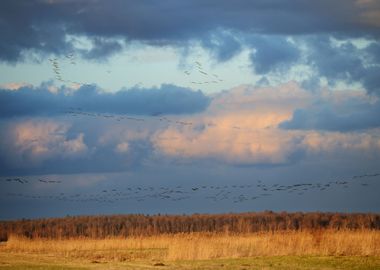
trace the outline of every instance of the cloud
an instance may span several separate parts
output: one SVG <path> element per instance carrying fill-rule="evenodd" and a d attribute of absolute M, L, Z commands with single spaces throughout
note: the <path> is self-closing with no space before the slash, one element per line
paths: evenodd
<path fill-rule="evenodd" d="M 69 125 L 66 123 L 62 123 L 51 120 L 40 121 L 34 120 L 27 120 L 20 122 L 2 124 L 3 131 L 1 147 L 5 151 L 1 156 L 1 160 L 6 163 L 9 163 L 16 168 L 19 166 L 28 168 L 32 167 L 39 166 L 50 159 L 58 157 L 71 160 L 82 157 L 87 153 L 88 148 L 84 141 L 84 133 L 79 133 L 71 139 L 68 135 Z M 6 170 L 8 166 L 3 168 Z"/>
<path fill-rule="evenodd" d="M 334 42 L 329 36 L 319 36 L 304 39 L 309 51 L 308 55 L 306 57 L 307 64 L 314 69 L 315 73 L 311 76 L 318 77 L 323 77 L 327 79 L 330 85 L 334 85 L 336 82 L 343 81 L 350 83 L 357 82 L 361 83 L 368 92 L 371 93 L 380 94 L 380 80 L 378 75 L 380 71 L 379 54 L 379 43 L 375 42 L 363 48 L 360 48 L 354 45 L 353 42 L 348 40 L 339 42 L 339 41 Z"/>
<path fill-rule="evenodd" d="M 276 36 L 262 36 L 254 35 L 246 37 L 244 43 L 251 51 L 250 58 L 254 72 L 260 75 L 275 75 L 279 78 L 296 78 L 306 88 L 312 90 L 317 90 L 321 88 L 321 81 L 326 81 L 329 87 L 333 87 L 343 82 L 349 85 L 364 88 L 368 93 L 378 95 L 380 94 L 380 80 L 378 75 L 380 71 L 380 44 L 377 40 L 365 39 L 360 40 L 350 39 L 340 36 L 336 38 L 332 35 L 317 34 L 319 35 L 313 35 L 296 37 Z M 297 69 L 298 76 L 291 72 L 292 67 Z"/>
<path fill-rule="evenodd" d="M 0 84 L 0 89 L 15 90 L 17 90 L 24 87 L 33 87 L 32 85 L 24 82 L 19 83 L 13 82 L 14 83 L 9 83 L 1 85 Z"/>
<path fill-rule="evenodd" d="M 144 139 L 149 129 L 143 132 L 138 132 L 139 126 L 135 123 L 121 124 L 115 121 L 104 121 L 92 119 L 79 119 L 75 121 L 69 121 L 72 119 L 53 117 L 47 118 L 36 117 L 32 118 L 20 118 L 13 120 L 0 120 L 0 135 L 2 139 L 0 143 L 0 175 L 45 174 L 56 173 L 61 174 L 95 172 L 112 172 L 134 170 L 138 169 L 143 161 L 151 155 L 152 151 L 149 140 Z"/>
<path fill-rule="evenodd" d="M 202 118 L 193 119 L 189 117 L 188 121 L 197 123 L 197 129 L 172 127 L 157 132 L 153 140 L 156 150 L 174 158 L 195 159 L 209 159 L 230 164 L 242 164 L 259 165 L 268 164 L 277 165 L 295 162 L 299 159 L 322 155 L 340 155 L 344 153 L 354 154 L 359 151 L 367 152 L 378 151 L 380 147 L 380 139 L 377 135 L 378 129 L 367 131 L 372 127 L 362 123 L 362 130 L 358 133 L 346 128 L 336 129 L 326 129 L 330 132 L 304 129 L 294 130 L 277 128 L 295 120 L 290 120 L 300 110 L 308 110 L 310 106 L 322 106 L 321 111 L 323 111 L 323 105 L 318 101 L 323 99 L 323 93 L 312 94 L 293 83 L 272 87 L 258 89 L 247 87 L 241 87 L 222 94 L 214 99 L 208 110 L 204 113 Z M 363 94 L 343 93 L 332 94 L 337 110 L 354 102 L 361 104 L 370 104 L 369 98 Z M 369 110 L 367 117 L 374 119 L 378 116 L 377 111 Z M 334 120 L 322 118 L 327 122 Z M 327 95 L 324 99 L 330 99 Z"/>
<path fill-rule="evenodd" d="M 242 51 L 242 41 L 238 37 L 236 33 L 233 33 L 226 31 L 219 30 L 214 33 L 209 34 L 209 35 L 202 39 L 201 43 L 203 47 L 208 49 L 216 60 L 220 62 L 225 62 L 229 60 Z"/>
<path fill-rule="evenodd" d="M 153 140 L 156 149 L 169 156 L 194 159 L 214 159 L 232 164 L 281 164 L 288 163 L 297 150 L 297 143 L 299 139 L 295 132 L 284 132 L 277 129 L 277 125 L 291 116 L 293 109 L 297 106 L 305 106 L 309 103 L 310 94 L 302 90 L 294 82 L 274 88 L 262 88 L 258 89 L 248 86 L 242 86 L 221 94 L 213 99 L 208 111 L 196 119 L 185 119 L 189 121 L 195 123 L 197 128 L 182 128 L 172 127 L 157 132 Z"/>
<path fill-rule="evenodd" d="M 300 57 L 300 53 L 296 45 L 290 42 L 284 37 L 276 37 L 273 36 L 269 37 L 253 37 L 249 42 L 254 49 L 254 52 L 250 53 L 250 57 L 255 73 L 260 74 L 266 74 L 270 72 L 279 71 L 283 71 L 289 68 L 289 66 L 294 65 Z"/>
<path fill-rule="evenodd" d="M 234 32 L 228 32 L 228 34 L 220 35 L 219 38 L 224 38 L 225 42 L 221 41 L 215 42 L 214 47 L 211 41 L 204 46 L 211 51 L 213 56 L 221 62 L 225 59 L 228 60 L 243 50 L 251 51 L 249 56 L 253 72 L 258 75 L 269 76 L 283 81 L 293 78 L 301 82 L 303 86 L 311 90 L 318 90 L 321 86 L 321 81 L 327 81 L 328 86 L 332 87 L 337 85 L 342 82 L 352 86 L 353 85 L 364 88 L 368 93 L 378 95 L 380 94 L 380 80 L 378 75 L 380 72 L 380 43 L 375 39 L 351 39 L 344 36 L 338 35 L 334 38 L 334 35 L 319 34 L 300 36 L 245 34 Z M 234 45 L 228 46 L 230 39 Z M 259 81 L 258 85 L 262 84 L 263 81 Z M 221 55 L 227 56 L 224 59 Z"/>
<path fill-rule="evenodd" d="M 238 0 L 233 2 L 227 0 L 217 1 L 213 0 L 185 2 L 172 0 L 156 3 L 115 0 L 110 2 L 96 1 L 0 1 L 0 28 L 3 36 L 0 42 L 0 60 L 12 63 L 24 60 L 27 56 L 44 55 L 62 55 L 74 52 L 83 58 L 104 61 L 109 57 L 120 52 L 130 44 L 158 46 L 171 46 L 184 49 L 179 51 L 186 52 L 194 45 L 200 44 L 219 63 L 226 62 L 247 48 L 250 52 L 250 58 L 254 72 L 259 75 L 298 78 L 290 70 L 298 65 L 298 73 L 310 73 L 307 78 L 301 78 L 303 85 L 314 89 L 319 87 L 320 80 L 327 80 L 330 86 L 342 81 L 349 84 L 360 83 L 369 93 L 379 95 L 380 89 L 379 41 L 380 27 L 376 16 L 380 11 L 380 5 L 375 1 L 340 0 L 328 1 L 265 1 L 261 0 L 249 1 Z M 356 46 L 353 41 L 359 38 L 372 43 L 366 48 Z M 81 46 L 77 45 L 80 39 L 85 40 Z"/>
<path fill-rule="evenodd" d="M 377 159 L 380 148 L 379 127 L 360 123 L 351 123 L 355 127 L 361 125 L 360 129 L 347 129 L 342 123 L 340 128 L 329 128 L 335 118 L 323 119 L 324 115 L 320 115 L 320 121 L 328 128 L 283 128 L 284 123 L 291 123 L 297 120 L 297 111 L 323 112 L 327 105 L 337 116 L 365 112 L 368 119 L 376 119 L 379 110 L 372 110 L 370 106 L 377 106 L 377 99 L 359 91 L 327 91 L 311 92 L 304 89 L 294 82 L 272 87 L 256 87 L 245 85 L 215 94 L 208 108 L 196 114 L 174 114 L 163 117 L 144 117 L 145 121 L 118 121 L 114 119 L 87 117 L 66 117 L 60 115 L 4 118 L 0 119 L 0 174 L 24 174 L 103 172 L 137 171 L 143 168 L 144 164 L 157 164 L 183 161 L 205 165 L 209 162 L 233 166 L 285 166 L 303 161 L 312 163 L 323 158 L 339 159 L 343 156 L 347 159 L 355 160 L 364 154 Z M 88 100 L 95 93 L 82 93 Z M 360 118 L 352 117 L 353 121 L 361 122 Z"/>
<path fill-rule="evenodd" d="M 325 108 L 322 107 L 314 108 L 314 110 L 297 110 L 295 111 L 291 120 L 281 123 L 279 127 L 286 129 L 318 130 L 339 131 L 349 131 L 380 127 L 380 120 L 375 116 L 380 114 L 380 105 L 376 104 L 369 107 L 364 107 L 360 112 L 345 113 L 347 114 L 336 112 L 329 106 L 327 104 Z"/>
<path fill-rule="evenodd" d="M 92 45 L 91 49 L 85 50 L 81 50 L 81 54 L 85 59 L 89 59 L 104 60 L 113 55 L 117 53 L 122 51 L 124 44 L 121 42 L 117 40 L 112 40 L 104 38 L 94 37 L 91 41 L 91 45 Z"/>
<path fill-rule="evenodd" d="M 372 132 L 354 133 L 346 133 L 336 132 L 322 133 L 313 131 L 304 133 L 307 135 L 303 139 L 303 143 L 306 147 L 306 150 L 314 154 L 321 154 L 325 156 L 328 156 L 332 154 L 336 156 L 343 156 L 347 154 L 360 153 L 362 154 L 365 153 L 376 156 L 380 148 L 380 139 L 378 135 L 379 129 L 377 129 Z"/>
<path fill-rule="evenodd" d="M 127 152 L 129 148 L 129 144 L 126 142 L 121 142 L 123 143 L 119 143 L 116 147 L 115 151 L 121 153 Z"/>
<path fill-rule="evenodd" d="M 177 158 L 194 159 L 211 159 L 220 161 L 231 164 L 284 164 L 289 162 L 292 154 L 296 152 L 296 138 L 285 132 L 278 132 L 272 129 L 253 130 L 240 132 L 235 130 L 229 130 L 221 125 L 219 121 L 223 122 L 223 119 L 214 120 L 216 127 L 209 127 L 201 132 L 193 134 L 189 134 L 182 130 L 169 129 L 159 133 L 155 141 L 155 146 L 166 155 Z"/>
<path fill-rule="evenodd" d="M 379 14 L 380 16 L 380 4 L 378 1 L 372 0 L 357 0 L 356 3 L 359 8 L 363 9 L 363 11 L 360 15 L 360 20 L 366 24 L 376 27 L 380 26 Z"/>
<path fill-rule="evenodd" d="M 380 120 L 378 116 L 380 113 L 380 104 L 378 98 L 371 98 L 365 95 L 365 93 L 358 91 L 351 91 L 337 92 L 325 90 L 319 93 L 314 104 L 309 107 L 295 110 L 291 119 L 278 124 L 280 128 L 296 130 L 317 130 L 338 131 L 343 132 L 376 128 L 380 127 Z"/>
<path fill-rule="evenodd" d="M 154 3 L 116 0 L 110 2 L 96 1 L 57 1 L 53 2 L 41 1 L 13 1 L 8 0 L 0 2 L 0 27 L 2 34 L 0 46 L 0 59 L 11 62 L 22 60 L 26 51 L 32 51 L 42 53 L 62 54 L 71 51 L 74 45 L 66 36 L 86 36 L 100 47 L 87 54 L 87 57 L 96 57 L 109 54 L 120 49 L 116 42 L 108 41 L 120 38 L 127 40 L 136 40 L 158 45 L 178 44 L 193 40 L 200 40 L 207 33 L 213 32 L 217 29 L 225 29 L 249 33 L 291 35 L 323 33 L 338 34 L 349 36 L 379 36 L 379 26 L 376 15 L 380 9 L 377 2 L 362 2 L 354 0 L 344 0 L 308 2 L 302 1 L 269 1 L 257 0 L 253 1 L 199 0 L 189 2 L 172 0 Z M 230 47 L 237 47 L 232 38 L 227 37 L 228 42 L 224 45 Z M 220 58 L 229 57 L 221 53 Z"/>
<path fill-rule="evenodd" d="M 70 89 L 62 87 L 59 89 L 50 84 L 45 83 L 38 87 L 22 86 L 16 90 L 13 86 L 11 91 L 8 89 L 0 89 L 0 113 L 1 117 L 25 116 L 40 115 L 55 115 L 64 113 L 71 107 L 80 108 L 86 111 L 104 113 L 129 114 L 149 115 L 156 114 L 177 114 L 196 113 L 205 110 L 210 102 L 210 98 L 206 96 L 200 91 L 193 91 L 189 89 L 168 84 L 165 84 L 155 88 L 139 88 L 123 89 L 114 93 L 105 92 L 92 85 L 83 86 L 77 90 Z"/>

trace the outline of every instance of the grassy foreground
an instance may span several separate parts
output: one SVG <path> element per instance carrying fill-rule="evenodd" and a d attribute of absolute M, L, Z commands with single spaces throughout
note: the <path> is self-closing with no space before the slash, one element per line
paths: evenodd
<path fill-rule="evenodd" d="M 148 237 L 137 237 L 125 239 L 116 238 L 110 239 L 86 239 L 52 240 L 37 239 L 29 240 L 24 238 L 12 237 L 4 244 L 0 245 L 0 269 L 168 269 L 313 269 L 380 269 L 380 231 L 333 231 L 289 232 L 264 233 L 245 235 L 183 234 Z"/>

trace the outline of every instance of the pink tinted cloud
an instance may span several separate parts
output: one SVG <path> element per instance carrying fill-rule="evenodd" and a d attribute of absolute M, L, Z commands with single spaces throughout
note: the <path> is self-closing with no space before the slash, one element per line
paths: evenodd
<path fill-rule="evenodd" d="M 228 163 L 271 164 L 281 164 L 289 162 L 294 153 L 301 151 L 310 156 L 324 154 L 329 154 L 342 151 L 368 151 L 372 149 L 380 149 L 380 139 L 374 134 L 366 131 L 349 133 L 315 131 L 317 130 L 285 130 L 278 127 L 280 123 L 291 118 L 295 109 L 306 108 L 314 102 L 325 99 L 332 99 L 338 104 L 349 98 L 366 99 L 364 92 L 340 91 L 342 92 L 324 91 L 313 93 L 302 89 L 296 84 L 291 82 L 280 86 L 255 89 L 249 86 L 242 86 L 223 93 L 216 97 L 206 112 L 186 119 L 194 124 L 190 127 L 171 126 L 165 129 L 157 131 L 152 140 L 157 151 L 176 158 L 209 158 L 223 161 Z"/>

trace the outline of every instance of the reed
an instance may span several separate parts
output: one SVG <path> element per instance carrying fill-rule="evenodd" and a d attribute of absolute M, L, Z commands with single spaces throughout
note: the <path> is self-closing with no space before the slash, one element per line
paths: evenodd
<path fill-rule="evenodd" d="M 235 258 L 261 256 L 311 255 L 326 256 L 334 256 L 338 255 L 351 256 L 361 256 L 380 255 L 380 232 L 376 231 L 330 231 L 298 232 L 291 231 L 287 232 L 263 233 L 252 235 L 238 236 L 214 236 L 210 237 L 192 236 L 174 238 L 168 250 L 167 259 L 172 260 L 191 260 L 221 258 Z"/>
<path fill-rule="evenodd" d="M 116 260 L 120 261 L 144 259 L 173 261 L 174 260 L 199 260 L 221 258 L 237 258 L 261 256 L 313 255 L 318 256 L 380 256 L 380 231 L 365 230 L 345 231 L 320 230 L 316 231 L 282 231 L 251 234 L 238 234 L 234 235 L 202 233 L 178 234 L 172 234 L 144 237 L 93 239 L 85 238 L 61 240 L 31 239 L 15 236 L 11 236 L 6 244 L 0 247 L 0 251 L 9 252 L 48 254 L 70 257 L 80 257 L 101 260 Z"/>

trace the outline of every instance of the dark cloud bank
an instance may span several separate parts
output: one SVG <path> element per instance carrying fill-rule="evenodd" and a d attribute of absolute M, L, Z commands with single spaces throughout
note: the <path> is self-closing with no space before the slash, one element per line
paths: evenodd
<path fill-rule="evenodd" d="M 97 57 L 109 55 L 114 51 L 120 50 L 121 43 L 115 40 L 137 40 L 157 45 L 176 44 L 193 39 L 201 40 L 205 38 L 210 38 L 219 29 L 229 29 L 239 32 L 246 33 L 288 35 L 319 34 L 323 33 L 351 37 L 363 36 L 374 37 L 379 37 L 380 32 L 377 22 L 366 17 L 369 12 L 380 8 L 380 4 L 373 3 L 359 5 L 355 0 L 289 1 L 272 1 L 258 0 L 252 1 L 206 0 L 184 1 L 173 0 L 165 1 L 136 1 L 132 0 L 92 1 L 60 1 L 28 0 L 18 1 L 6 0 L 0 2 L 0 27 L 2 35 L 0 46 L 0 59 L 8 61 L 16 61 L 22 58 L 22 51 L 30 49 L 50 53 L 60 54 L 72 48 L 72 44 L 64 37 L 67 35 L 86 36 L 94 41 L 97 49 L 87 53 L 86 57 Z M 234 39 L 227 35 L 223 37 L 225 47 L 236 50 L 239 46 Z M 225 49 L 218 57 L 223 58 L 230 57 Z M 211 41 L 206 41 L 205 45 L 213 45 Z"/>
<path fill-rule="evenodd" d="M 71 123 L 69 129 L 57 129 L 57 133 L 47 134 L 53 143 L 30 140 L 20 146 L 17 142 L 18 134 L 14 134 L 14 127 L 29 121 L 37 128 L 40 123 L 56 121 L 61 125 L 59 116 L 72 111 L 127 115 L 144 115 L 153 116 L 161 114 L 177 115 L 198 113 L 204 111 L 211 101 L 211 97 L 206 96 L 200 91 L 195 91 L 185 88 L 167 84 L 154 88 L 140 88 L 122 89 L 116 93 L 105 92 L 93 85 L 86 85 L 76 90 L 63 87 L 57 89 L 49 83 L 44 83 L 38 87 L 24 86 L 16 90 L 0 89 L 0 175 L 47 173 L 98 172 L 120 171 L 139 167 L 139 164 L 153 152 L 151 141 L 142 138 L 128 139 L 128 152 L 119 154 L 114 152 L 116 145 L 124 140 L 119 138 L 104 145 L 99 145 L 98 139 L 104 131 L 115 129 L 115 121 L 97 123 L 97 119 L 78 119 L 79 123 Z M 84 153 L 75 154 L 71 157 L 56 154 L 49 154 L 49 158 L 45 158 L 34 164 L 36 158 L 33 153 L 35 146 L 40 144 L 52 151 L 58 146 L 69 142 L 77 138 L 82 133 L 84 134 L 83 143 L 87 148 Z M 128 122 L 127 127 L 133 129 L 133 122 Z M 124 128 L 119 132 L 125 132 Z M 54 92 L 50 92 L 54 88 Z"/>
<path fill-rule="evenodd" d="M 322 130 L 331 131 L 348 132 L 358 130 L 362 130 L 380 127 L 380 103 L 378 102 L 374 104 L 362 104 L 350 112 L 340 113 L 335 110 L 333 104 L 324 104 L 308 109 L 300 109 L 295 111 L 291 120 L 283 122 L 279 126 L 284 129 L 314 130 Z"/>
<path fill-rule="evenodd" d="M 48 84 L 43 84 L 39 87 L 24 86 L 17 90 L 0 89 L 0 117 L 48 115 L 62 114 L 70 108 L 79 108 L 86 111 L 104 113 L 127 114 L 145 115 L 168 114 L 188 114 L 200 112 L 206 109 L 210 102 L 210 98 L 206 96 L 200 91 L 193 91 L 189 89 L 168 84 L 162 85 L 156 88 L 139 88 L 123 89 L 114 93 L 104 92 L 100 90 L 94 85 L 86 85 L 75 91 L 62 87 L 55 94 L 48 90 Z"/>
<path fill-rule="evenodd" d="M 75 50 L 73 41 L 69 37 L 85 37 L 93 43 L 91 48 L 76 50 L 85 59 L 104 59 L 122 50 L 126 44 L 135 41 L 156 46 L 174 46 L 187 47 L 193 41 L 198 41 L 219 62 L 227 61 L 246 48 L 253 49 L 250 57 L 253 72 L 264 76 L 270 73 L 285 73 L 294 65 L 298 63 L 305 64 L 313 68 L 314 74 L 303 83 L 310 89 L 318 87 L 318 78 L 325 77 L 332 86 L 338 81 L 359 82 L 371 94 L 380 94 L 380 82 L 378 74 L 380 73 L 380 25 L 378 19 L 370 14 L 380 13 L 380 3 L 375 1 L 362 2 L 353 0 L 291 1 L 271 1 L 259 0 L 251 1 L 237 0 L 153 1 L 114 0 L 110 1 L 47 1 L 43 0 L 25 1 L 16 1 L 6 0 L 0 2 L 0 31 L 2 37 L 0 41 L 0 60 L 12 63 L 24 60 L 27 53 L 62 55 Z M 353 38 L 362 38 L 373 41 L 371 45 L 363 49 L 358 48 L 349 40 Z M 332 43 L 330 37 L 346 42 L 339 47 Z M 307 52 L 301 51 L 301 45 L 307 48 Z M 287 37 L 293 37 L 294 41 L 290 42 Z"/>

